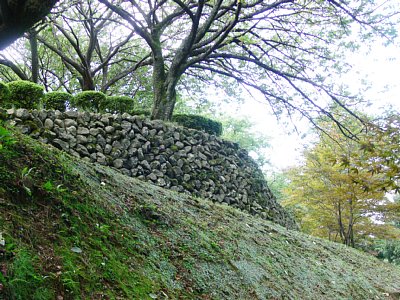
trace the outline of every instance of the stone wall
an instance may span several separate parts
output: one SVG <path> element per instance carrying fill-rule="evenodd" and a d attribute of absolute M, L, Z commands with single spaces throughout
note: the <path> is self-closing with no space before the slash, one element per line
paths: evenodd
<path fill-rule="evenodd" d="M 6 117 L 24 133 L 85 160 L 116 168 L 124 174 L 151 182 L 162 187 L 181 192 L 187 192 L 213 201 L 230 205 L 291 228 L 296 228 L 294 221 L 276 201 L 265 181 L 261 172 L 256 164 L 248 155 L 247 151 L 240 149 L 236 143 L 229 142 L 203 132 L 176 126 L 159 121 L 152 121 L 136 116 L 127 115 L 97 114 L 85 112 L 69 111 L 62 113 L 58 111 L 30 111 L 23 109 L 11 110 L 6 111 Z"/>

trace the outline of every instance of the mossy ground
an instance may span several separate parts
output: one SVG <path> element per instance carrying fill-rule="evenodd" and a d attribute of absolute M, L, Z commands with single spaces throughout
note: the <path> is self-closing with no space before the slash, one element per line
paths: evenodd
<path fill-rule="evenodd" d="M 400 291 L 400 269 L 353 249 L 302 234 L 251 216 L 226 206 L 220 206 L 204 200 L 166 190 L 125 176 L 111 169 L 86 163 L 71 157 L 49 146 L 43 145 L 26 137 L 14 134 L 15 143 L 9 143 L 0 150 L 0 299 L 389 299 L 398 299 Z"/>

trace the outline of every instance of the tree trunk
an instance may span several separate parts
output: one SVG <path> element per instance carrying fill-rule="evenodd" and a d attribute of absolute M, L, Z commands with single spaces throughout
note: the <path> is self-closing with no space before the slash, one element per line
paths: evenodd
<path fill-rule="evenodd" d="M 32 76 L 31 78 L 32 82 L 37 83 L 39 82 L 39 66 L 38 47 L 37 32 L 33 29 L 28 32 L 29 41 L 31 50 L 31 68 Z"/>
<path fill-rule="evenodd" d="M 151 117 L 153 119 L 158 119 L 167 121 L 171 120 L 174 108 L 176 101 L 176 84 L 167 82 L 163 82 L 165 83 L 160 83 L 155 86 L 153 86 L 154 90 L 154 100 L 152 112 Z"/>
<path fill-rule="evenodd" d="M 81 84 L 82 91 L 91 91 L 95 90 L 95 86 L 94 81 L 90 73 L 90 71 L 85 70 L 83 74 L 82 75 L 82 81 L 80 82 Z"/>
<path fill-rule="evenodd" d="M 153 119 L 158 119 L 167 121 L 171 120 L 176 100 L 176 85 L 178 80 L 178 76 L 173 76 L 170 72 L 167 76 L 165 69 L 165 64 L 164 59 L 162 55 L 162 50 L 160 46 L 159 38 L 157 36 L 152 38 L 155 42 L 152 49 L 153 63 L 153 87 L 154 99 L 152 112 L 151 117 Z"/>

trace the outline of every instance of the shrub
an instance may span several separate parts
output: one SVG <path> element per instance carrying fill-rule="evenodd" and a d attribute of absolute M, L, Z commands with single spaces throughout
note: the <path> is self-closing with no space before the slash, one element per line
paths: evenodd
<path fill-rule="evenodd" d="M 151 113 L 151 111 L 150 110 L 142 109 L 135 109 L 137 110 L 133 110 L 129 112 L 132 115 L 140 115 L 148 117 L 150 117 Z"/>
<path fill-rule="evenodd" d="M 395 264 L 400 265 L 400 241 L 394 240 L 381 240 L 376 242 L 375 248 L 378 252 L 378 258 L 387 260 L 389 262 Z"/>
<path fill-rule="evenodd" d="M 101 103 L 106 101 L 106 96 L 104 93 L 96 91 L 83 91 L 75 96 L 73 99 L 73 105 L 84 110 L 92 111 L 94 112 L 98 112 L 100 111 L 99 107 L 103 104 Z"/>
<path fill-rule="evenodd" d="M 7 85 L 1 82 L 0 83 L 0 106 L 6 106 L 10 96 L 10 91 Z"/>
<path fill-rule="evenodd" d="M 10 92 L 9 102 L 17 108 L 21 108 L 32 109 L 37 108 L 42 99 L 44 95 L 44 90 L 43 86 L 33 83 L 33 82 L 21 80 L 22 81 L 15 81 L 8 83 L 8 87 Z"/>
<path fill-rule="evenodd" d="M 133 111 L 134 105 L 134 99 L 127 96 L 108 96 L 104 102 L 100 103 L 100 111 L 104 112 L 117 113 L 121 113 L 121 114 L 126 112 L 128 113 L 132 111 Z"/>
<path fill-rule="evenodd" d="M 210 134 L 213 134 L 219 136 L 222 134 L 222 125 L 221 123 L 202 116 L 194 115 L 187 115 L 181 114 L 183 115 L 175 115 L 172 117 L 172 121 L 176 122 L 181 125 L 186 127 L 204 131 Z"/>
<path fill-rule="evenodd" d="M 45 93 L 44 102 L 44 108 L 47 109 L 52 109 L 61 111 L 65 111 L 66 107 L 66 102 L 71 103 L 73 97 L 71 94 L 64 92 L 60 92 L 54 91 L 56 92 L 50 92 L 46 94 Z"/>

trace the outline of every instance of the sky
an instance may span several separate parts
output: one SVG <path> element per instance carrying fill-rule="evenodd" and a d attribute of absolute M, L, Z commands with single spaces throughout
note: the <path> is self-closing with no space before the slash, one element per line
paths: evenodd
<path fill-rule="evenodd" d="M 362 87 L 362 82 L 365 81 L 370 85 L 369 89 L 363 93 L 363 97 L 371 101 L 372 105 L 364 108 L 365 112 L 372 114 L 378 114 L 390 105 L 400 111 L 400 37 L 395 43 L 386 47 L 379 43 L 372 45 L 372 49 L 367 53 L 362 48 L 359 52 L 348 55 L 348 60 L 353 66 L 352 70 L 341 78 L 341 80 L 347 82 L 352 90 L 357 91 Z M 268 105 L 261 99 L 258 101 L 253 99 L 249 99 L 243 104 L 234 105 L 236 104 L 229 103 L 227 108 L 232 116 L 243 116 L 248 118 L 255 124 L 254 129 L 269 136 L 271 147 L 265 150 L 266 155 L 270 160 L 273 169 L 278 171 L 297 164 L 301 161 L 301 155 L 304 145 L 308 143 L 310 139 L 304 136 L 308 131 L 310 127 L 309 123 L 305 121 L 296 123 L 299 133 L 293 133 L 293 126 L 286 124 L 288 120 L 284 119 L 279 123 L 275 117 L 269 111 Z"/>

